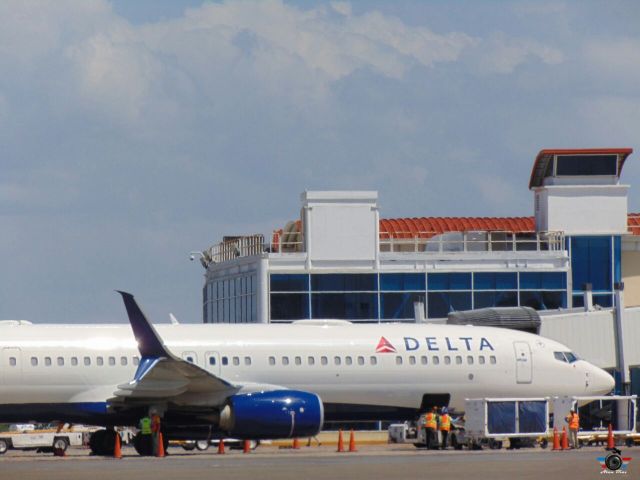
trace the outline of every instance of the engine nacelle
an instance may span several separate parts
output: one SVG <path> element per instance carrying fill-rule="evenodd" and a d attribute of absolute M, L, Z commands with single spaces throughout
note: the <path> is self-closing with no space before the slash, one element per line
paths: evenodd
<path fill-rule="evenodd" d="M 322 427 L 324 412 L 322 401 L 317 395 L 308 392 L 291 390 L 278 390 L 273 391 L 239 394 L 231 396 L 220 414 L 220 428 L 227 433 L 230 437 L 256 439 L 306 437 L 316 435 Z"/>

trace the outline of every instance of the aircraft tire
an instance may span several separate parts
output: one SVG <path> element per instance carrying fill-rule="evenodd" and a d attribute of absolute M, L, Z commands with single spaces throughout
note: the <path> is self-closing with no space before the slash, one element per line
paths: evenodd
<path fill-rule="evenodd" d="M 89 443 L 90 448 L 93 454 L 99 456 L 112 456 L 115 448 L 115 436 L 117 433 L 113 430 L 101 429 L 93 433 L 90 438 Z"/>

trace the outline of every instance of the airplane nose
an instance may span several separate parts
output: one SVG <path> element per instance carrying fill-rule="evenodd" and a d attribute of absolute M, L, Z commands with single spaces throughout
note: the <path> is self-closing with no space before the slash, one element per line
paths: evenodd
<path fill-rule="evenodd" d="M 591 393 L 596 394 L 607 394 L 613 390 L 615 386 L 615 381 L 612 375 L 601 369 L 597 367 L 593 367 L 590 373 L 590 382 L 589 389 Z"/>

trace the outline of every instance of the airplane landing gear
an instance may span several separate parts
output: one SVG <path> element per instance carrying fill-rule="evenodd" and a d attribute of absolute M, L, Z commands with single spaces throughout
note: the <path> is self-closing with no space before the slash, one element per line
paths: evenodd
<path fill-rule="evenodd" d="M 113 456 L 115 447 L 115 437 L 117 434 L 113 428 L 102 429 L 92 433 L 89 442 L 90 449 L 93 455 L 106 456 Z"/>

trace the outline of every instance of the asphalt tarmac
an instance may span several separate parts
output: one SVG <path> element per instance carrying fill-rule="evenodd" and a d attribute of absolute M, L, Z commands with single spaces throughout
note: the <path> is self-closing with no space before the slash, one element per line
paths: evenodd
<path fill-rule="evenodd" d="M 335 453 L 335 447 L 324 446 L 308 448 L 303 446 L 300 450 L 282 449 L 272 446 L 262 446 L 248 455 L 234 450 L 219 456 L 214 449 L 204 452 L 186 452 L 179 448 L 170 448 L 167 458 L 145 458 L 137 456 L 132 448 L 124 448 L 122 460 L 90 456 L 84 449 L 70 449 L 64 458 L 54 457 L 50 454 L 37 454 L 33 452 L 11 451 L 0 457 L 0 479 L 5 480 L 27 480 L 36 479 L 59 480 L 94 480 L 111 479 L 134 480 L 183 479 L 301 480 L 314 479 L 450 479 L 546 479 L 580 480 L 602 478 L 602 469 L 597 458 L 607 454 L 602 447 L 586 447 L 576 451 L 556 452 L 541 449 L 464 451 L 423 451 L 407 445 L 362 446 L 357 453 Z M 640 447 L 622 448 L 623 457 L 631 457 L 626 474 L 618 478 L 640 478 Z"/>

